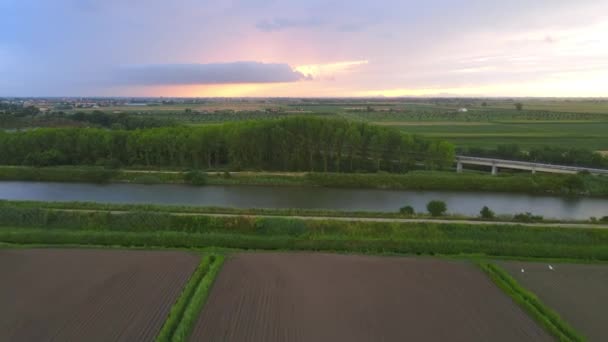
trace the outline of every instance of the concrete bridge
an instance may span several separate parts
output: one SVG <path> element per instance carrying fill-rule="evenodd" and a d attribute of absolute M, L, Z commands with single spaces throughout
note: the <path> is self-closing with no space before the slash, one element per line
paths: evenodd
<path fill-rule="evenodd" d="M 457 172 L 461 173 L 463 169 L 463 165 L 474 165 L 491 166 L 493 176 L 497 174 L 499 168 L 526 170 L 533 172 L 531 173 L 540 172 L 574 174 L 585 171 L 594 174 L 603 174 L 608 175 L 608 170 L 604 169 L 559 165 L 520 161 L 505 160 L 501 159 L 461 156 L 456 156 Z"/>

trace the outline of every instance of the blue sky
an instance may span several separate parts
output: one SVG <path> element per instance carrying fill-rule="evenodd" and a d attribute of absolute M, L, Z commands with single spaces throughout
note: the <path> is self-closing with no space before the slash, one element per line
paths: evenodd
<path fill-rule="evenodd" d="M 608 1 L 522 0 L 496 1 L 284 1 L 262 0 L 208 1 L 204 0 L 0 0 L 0 96 L 372 96 L 439 95 L 494 96 L 608 96 Z"/>

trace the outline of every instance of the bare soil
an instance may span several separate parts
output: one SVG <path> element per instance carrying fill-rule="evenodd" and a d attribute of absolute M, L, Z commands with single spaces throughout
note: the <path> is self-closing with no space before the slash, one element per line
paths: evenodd
<path fill-rule="evenodd" d="M 567 322 L 591 341 L 608 341 L 608 321 L 606 317 L 606 311 L 608 307 L 608 265 L 598 264 L 593 265 L 577 264 L 557 264 L 522 262 L 511 261 L 513 262 L 498 262 L 497 264 L 506 270 L 525 288 L 533 292 L 543 303 L 557 312 Z M 549 269 L 550 264 L 553 270 Z"/>
<path fill-rule="evenodd" d="M 474 265 L 463 262 L 415 258 L 354 256 L 327 254 L 296 253 L 237 254 L 226 261 L 216 281 L 191 338 L 194 341 L 447 341 L 552 341 L 551 337 L 528 316 Z"/>
<path fill-rule="evenodd" d="M 60 249 L 40 249 L 22 250 L 2 249 L 0 253 L 0 330 L 0 341 L 151 341 L 158 334 L 173 304 L 177 299 L 187 281 L 200 261 L 200 257 L 182 252 Z"/>

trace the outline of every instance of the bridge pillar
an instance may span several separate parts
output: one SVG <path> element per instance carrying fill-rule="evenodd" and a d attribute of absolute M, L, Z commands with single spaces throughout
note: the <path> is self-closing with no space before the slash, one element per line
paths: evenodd
<path fill-rule="evenodd" d="M 497 175 L 498 171 L 498 169 L 496 165 L 494 164 L 493 163 L 492 168 L 491 174 L 493 175 Z"/>
<path fill-rule="evenodd" d="M 459 160 L 457 163 L 457 167 L 456 169 L 457 173 L 462 173 L 463 169 L 462 163 Z"/>

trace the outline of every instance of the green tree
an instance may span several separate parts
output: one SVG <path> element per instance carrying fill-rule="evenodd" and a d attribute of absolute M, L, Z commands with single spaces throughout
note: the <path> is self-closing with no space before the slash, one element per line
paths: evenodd
<path fill-rule="evenodd" d="M 195 171 L 191 171 L 185 174 L 184 179 L 184 180 L 193 185 L 200 186 L 206 185 L 207 183 L 207 174 L 203 172 L 196 170 Z"/>
<path fill-rule="evenodd" d="M 495 213 L 490 209 L 486 206 L 485 206 L 481 209 L 480 214 L 481 218 L 486 219 L 494 219 L 495 217 Z"/>
<path fill-rule="evenodd" d="M 407 205 L 405 206 L 400 208 L 399 213 L 405 215 L 414 215 L 414 210 L 412 206 Z"/>
<path fill-rule="evenodd" d="M 436 217 L 441 216 L 447 211 L 447 206 L 445 202 L 438 200 L 433 200 L 429 202 L 428 201 L 427 207 L 426 205 L 427 210 L 431 215 L 432 216 Z"/>
<path fill-rule="evenodd" d="M 564 180 L 563 184 L 568 194 L 574 194 L 579 193 L 585 190 L 585 184 L 582 176 L 580 175 L 570 175 Z"/>
<path fill-rule="evenodd" d="M 519 103 L 515 103 L 515 108 L 519 111 L 521 111 L 523 108 L 523 104 L 518 102 Z"/>

